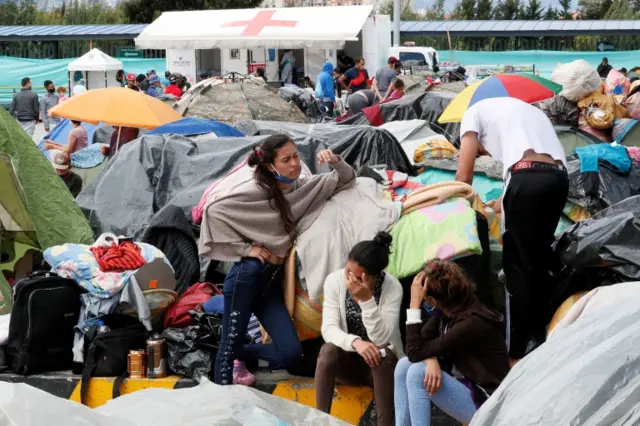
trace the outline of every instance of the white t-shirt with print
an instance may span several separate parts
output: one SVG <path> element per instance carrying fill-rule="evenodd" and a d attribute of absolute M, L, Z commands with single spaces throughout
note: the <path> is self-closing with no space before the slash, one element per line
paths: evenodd
<path fill-rule="evenodd" d="M 477 102 L 465 112 L 461 124 L 460 136 L 468 132 L 476 132 L 480 142 L 493 159 L 503 164 L 503 178 L 507 177 L 508 170 L 511 166 L 520 161 L 527 150 L 532 150 L 539 154 L 546 154 L 566 165 L 566 155 L 549 118 L 539 109 L 515 98 L 505 97 L 487 99 Z"/>

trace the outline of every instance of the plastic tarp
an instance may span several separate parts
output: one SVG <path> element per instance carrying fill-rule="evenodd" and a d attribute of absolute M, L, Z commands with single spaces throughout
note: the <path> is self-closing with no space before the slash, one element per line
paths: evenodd
<path fill-rule="evenodd" d="M 615 305 L 580 317 L 575 323 L 554 333 L 549 340 L 522 360 L 513 368 L 497 390 L 472 418 L 471 426 L 548 426 L 571 425 L 590 426 L 613 425 L 619 426 L 640 424 L 640 411 L 637 406 L 640 399 L 640 360 L 637 349 L 640 345 L 640 334 L 637 329 L 640 322 L 640 297 L 635 297 Z"/>
<path fill-rule="evenodd" d="M 290 401 L 244 386 L 218 386 L 204 379 L 198 386 L 186 389 L 147 389 L 124 395 L 97 408 L 92 409 L 78 403 L 60 398 L 25 384 L 0 382 L 0 424 L 4 426 L 58 425 L 97 426 L 172 426 L 186 424 L 193 426 L 301 426 L 305 425 L 328 426 L 342 426 L 347 424 L 334 417 L 298 403 Z"/>
<path fill-rule="evenodd" d="M 635 195 L 640 195 L 640 164 L 632 162 L 630 171 L 625 174 L 617 173 L 601 162 L 597 172 L 580 173 L 581 163 L 577 158 L 571 158 L 568 162 L 568 170 L 570 186 L 569 193 L 569 201 L 586 208 L 593 213 L 597 212 Z"/>
<path fill-rule="evenodd" d="M 256 8 L 165 12 L 145 29 L 135 40 L 138 49 L 193 49 L 238 48 L 244 49 L 259 48 L 295 49 L 312 48 L 317 50 L 341 48 L 347 40 L 356 41 L 358 36 L 373 8 L 371 5 L 359 6 L 291 7 L 260 9 Z"/>
<path fill-rule="evenodd" d="M 613 271 L 629 280 L 640 280 L 640 226 L 640 196 L 635 196 L 618 203 L 598 213 L 591 218 L 576 224 L 565 232 L 555 244 L 554 249 L 564 264 L 574 268 L 605 268 Z"/>
<path fill-rule="evenodd" d="M 249 78 L 234 82 L 212 79 L 205 80 L 192 87 L 176 104 L 176 109 L 182 116 L 189 116 L 232 124 L 242 120 L 272 120 L 290 122 L 305 123 L 309 121 L 302 111 L 294 104 L 283 99 L 260 79 Z"/>
<path fill-rule="evenodd" d="M 329 148 L 343 157 L 345 161 L 357 169 L 364 165 L 387 165 L 390 169 L 410 174 L 414 174 L 411 161 L 399 143 L 390 132 L 383 129 L 367 126 L 338 126 L 328 123 L 306 124 L 260 121 L 241 121 L 234 126 L 247 135 L 269 135 L 279 133 L 285 133 L 291 136 L 296 143 L 307 143 L 322 144 L 325 148 Z"/>
<path fill-rule="evenodd" d="M 550 120 L 554 124 L 567 125 L 577 127 L 580 114 L 580 110 L 575 102 L 574 103 L 561 96 L 558 95 L 554 97 L 538 103 L 534 105 L 540 108 Z"/>
<path fill-rule="evenodd" d="M 147 135 L 125 145 L 107 165 L 103 172 L 80 193 L 76 200 L 88 219 L 96 235 L 107 232 L 140 238 L 151 221 L 166 206 L 173 205 L 182 209 L 188 217 L 208 186 L 246 158 L 254 145 L 262 141 L 265 136 L 251 137 L 220 138 L 210 135 L 203 135 L 190 138 L 174 135 Z M 411 172 L 411 166 L 400 146 L 388 132 L 368 127 L 354 128 L 344 128 L 327 125 L 332 129 L 312 129 L 311 125 L 301 126 L 297 132 L 294 124 L 284 128 L 266 126 L 264 134 L 289 131 L 298 147 L 302 159 L 314 174 L 329 171 L 328 166 L 317 166 L 316 161 L 317 152 L 330 147 L 350 164 L 357 168 L 364 164 L 387 164 L 405 172 Z M 257 132 L 248 130 L 249 135 Z"/>

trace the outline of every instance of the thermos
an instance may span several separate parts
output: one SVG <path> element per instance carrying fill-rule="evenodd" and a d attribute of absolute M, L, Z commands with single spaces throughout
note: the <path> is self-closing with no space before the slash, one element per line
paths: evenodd
<path fill-rule="evenodd" d="M 166 341 L 158 336 L 153 336 L 146 341 L 146 363 L 147 369 L 146 373 L 147 378 L 163 378 L 167 376 L 166 355 Z"/>
<path fill-rule="evenodd" d="M 128 355 L 128 372 L 130 378 L 146 378 L 146 365 L 145 350 L 131 350 Z"/>

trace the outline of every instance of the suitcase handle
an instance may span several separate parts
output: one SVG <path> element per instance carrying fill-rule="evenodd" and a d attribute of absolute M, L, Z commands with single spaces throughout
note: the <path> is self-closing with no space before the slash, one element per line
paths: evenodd
<path fill-rule="evenodd" d="M 45 277 L 53 276 L 57 278 L 58 274 L 54 272 L 50 271 L 39 270 L 41 271 L 33 271 L 30 275 L 31 278 L 40 277 L 44 276 Z"/>

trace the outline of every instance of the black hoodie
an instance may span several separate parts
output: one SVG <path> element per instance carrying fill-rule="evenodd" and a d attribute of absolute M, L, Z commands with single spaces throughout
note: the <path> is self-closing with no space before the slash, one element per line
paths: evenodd
<path fill-rule="evenodd" d="M 438 358 L 446 364 L 452 364 L 464 377 L 490 394 L 497 388 L 509 371 L 509 362 L 505 339 L 505 324 L 503 316 L 485 307 L 474 294 L 465 306 L 450 317 L 431 317 L 426 324 L 407 324 L 406 329 L 406 354 L 410 362 L 420 362 L 429 358 Z"/>

